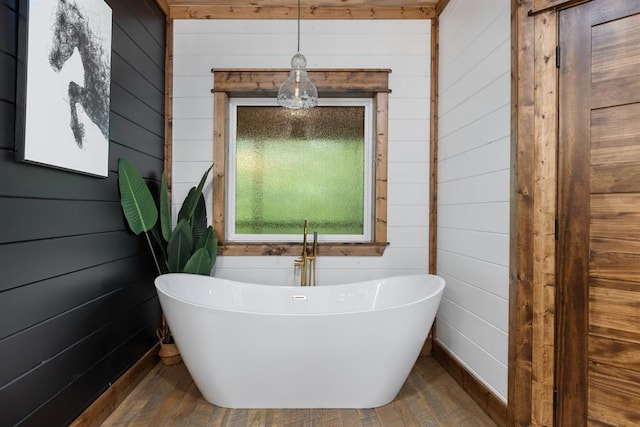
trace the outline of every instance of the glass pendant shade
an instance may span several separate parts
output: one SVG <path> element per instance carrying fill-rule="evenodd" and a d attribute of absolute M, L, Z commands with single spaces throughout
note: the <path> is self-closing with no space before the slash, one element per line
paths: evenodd
<path fill-rule="evenodd" d="M 292 57 L 290 75 L 281 86 L 278 93 L 277 101 L 280 106 L 293 109 L 308 108 L 316 106 L 318 102 L 318 92 L 316 86 L 309 80 L 306 67 L 307 63 L 306 58 L 299 52 Z"/>

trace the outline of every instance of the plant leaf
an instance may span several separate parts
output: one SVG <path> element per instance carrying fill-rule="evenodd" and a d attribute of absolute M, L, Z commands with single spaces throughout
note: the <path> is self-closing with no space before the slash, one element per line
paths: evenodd
<path fill-rule="evenodd" d="M 207 215 L 205 203 L 204 196 L 200 193 L 194 214 L 191 222 L 193 231 L 193 239 L 195 243 L 201 238 L 205 231 L 207 227 Z"/>
<path fill-rule="evenodd" d="M 192 187 L 189 192 L 182 205 L 178 215 L 178 219 L 187 218 L 192 225 L 193 223 L 194 213 L 203 189 L 205 184 L 206 179 L 210 170 L 212 169 L 213 165 L 211 165 L 203 174 L 197 187 Z"/>
<path fill-rule="evenodd" d="M 169 270 L 171 272 L 182 272 L 184 266 L 192 253 L 193 245 L 192 232 L 191 227 L 186 219 L 182 219 L 178 223 L 173 231 L 169 240 L 167 249 Z"/>
<path fill-rule="evenodd" d="M 203 275 L 210 275 L 211 270 L 212 266 L 211 258 L 206 248 L 202 247 L 195 252 L 190 258 L 187 262 L 184 268 L 184 273 L 187 273 Z"/>
<path fill-rule="evenodd" d="M 162 235 L 165 241 L 168 242 L 171 235 L 171 209 L 169 200 L 167 182 L 165 173 L 163 171 L 162 177 L 159 208 L 160 212 L 160 220 Z"/>
<path fill-rule="evenodd" d="M 124 158 L 120 158 L 118 162 L 118 180 L 121 197 L 121 205 L 126 219 L 131 230 L 137 235 L 143 232 L 149 231 L 156 223 L 158 216 L 158 212 L 154 201 L 150 191 L 140 174 L 132 163 L 128 160 Z"/>
<path fill-rule="evenodd" d="M 194 202 L 194 203 L 190 208 L 189 217 L 193 219 L 194 212 L 196 208 L 199 198 L 199 197 L 202 193 L 205 183 L 207 177 L 213 166 L 213 163 L 204 173 L 200 180 L 200 181 L 196 190 L 196 195 L 197 193 L 198 197 Z"/>
<path fill-rule="evenodd" d="M 192 187 L 189 191 L 178 213 L 178 221 L 185 219 L 191 222 L 189 215 L 190 209 L 190 205 L 197 202 L 196 192 L 196 187 Z"/>
<path fill-rule="evenodd" d="M 197 242 L 194 249 L 206 248 L 211 258 L 211 269 L 216 262 L 218 247 L 218 243 L 217 236 L 215 232 L 210 225 L 205 231 L 201 237 Z"/>

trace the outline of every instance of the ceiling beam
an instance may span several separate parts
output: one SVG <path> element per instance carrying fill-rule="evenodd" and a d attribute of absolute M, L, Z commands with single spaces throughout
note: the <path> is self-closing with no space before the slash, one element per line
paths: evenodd
<path fill-rule="evenodd" d="M 174 19 L 297 19 L 298 13 L 297 7 L 248 5 L 244 6 L 192 4 L 188 6 L 169 5 L 169 18 Z M 302 7 L 301 12 L 301 19 L 432 19 L 436 17 L 436 9 L 431 6 L 363 6 L 343 7 L 333 6 L 329 7 Z"/>

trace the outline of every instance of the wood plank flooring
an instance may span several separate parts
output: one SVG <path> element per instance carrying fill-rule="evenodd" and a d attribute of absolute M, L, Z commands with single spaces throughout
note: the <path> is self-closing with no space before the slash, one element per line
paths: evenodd
<path fill-rule="evenodd" d="M 215 406 L 204 400 L 183 364 L 172 366 L 156 365 L 128 397 L 102 425 L 106 427 L 117 426 L 176 426 L 259 427 L 283 426 L 300 427 L 304 426 L 325 427 L 367 427 L 371 426 L 392 427 L 436 426 L 456 427 L 460 426 L 473 427 L 496 426 L 493 422 L 431 356 L 421 356 L 395 401 L 382 407 L 371 409 L 229 409 Z"/>

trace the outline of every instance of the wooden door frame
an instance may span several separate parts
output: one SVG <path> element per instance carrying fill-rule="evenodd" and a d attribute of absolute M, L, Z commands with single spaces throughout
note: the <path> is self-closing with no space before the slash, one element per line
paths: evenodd
<path fill-rule="evenodd" d="M 554 426 L 554 373 L 555 369 L 556 273 L 557 262 L 555 242 L 557 201 L 558 129 L 558 70 L 556 66 L 556 47 L 559 43 L 559 10 L 594 0 L 512 0 L 512 142 L 510 266 L 509 363 L 508 426 Z"/>
<path fill-rule="evenodd" d="M 556 210 L 558 107 L 557 98 L 558 74 L 555 61 L 558 38 L 557 8 L 559 4 L 576 3 L 564 1 L 546 2 L 539 0 L 511 0 L 512 15 L 511 150 L 510 278 L 509 313 L 508 419 L 509 426 L 553 426 L 555 299 L 556 266 L 555 229 Z"/>
<path fill-rule="evenodd" d="M 508 397 L 508 426 L 554 426 L 556 273 L 556 249 L 558 114 L 558 69 L 556 65 L 556 48 L 558 44 L 558 16 L 560 8 L 569 7 L 592 0 L 512 0 L 512 64 L 511 185 L 509 335 Z"/>

